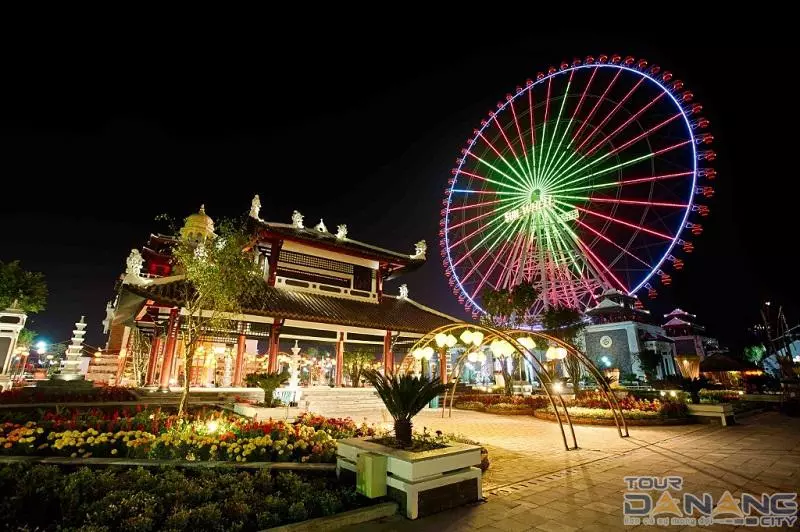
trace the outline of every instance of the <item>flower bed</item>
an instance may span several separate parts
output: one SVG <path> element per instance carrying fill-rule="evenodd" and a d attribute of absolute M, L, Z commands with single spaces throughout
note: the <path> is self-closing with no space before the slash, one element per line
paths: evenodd
<path fill-rule="evenodd" d="M 294 423 L 279 421 L 256 421 L 216 412 L 201 411 L 182 419 L 160 409 L 106 412 L 95 409 L 84 411 L 76 409 L 61 413 L 46 412 L 39 421 L 21 423 L 8 421 L 0 425 L 0 453 L 11 455 L 66 456 L 75 457 L 114 457 L 194 460 L 301 462 L 335 462 L 336 438 L 374 435 L 374 430 L 365 426 L 358 427 L 352 420 L 323 418 L 319 416 L 305 416 Z"/>
<path fill-rule="evenodd" d="M 454 407 L 458 409 L 471 410 L 496 414 L 511 415 L 532 415 L 537 408 L 541 408 L 550 403 L 545 395 L 517 396 L 511 396 L 491 394 L 465 394 L 457 397 Z"/>
<path fill-rule="evenodd" d="M 117 402 L 136 401 L 138 398 L 130 388 L 108 386 L 76 390 L 53 388 L 16 388 L 0 393 L 0 404 L 25 404 L 48 403 L 65 403 L 74 402 L 78 403 L 95 402 Z"/>
<path fill-rule="evenodd" d="M 14 494 L 13 502 L 9 501 L 0 513 L 0 527 L 4 529 L 47 530 L 63 529 L 78 530 L 126 530 L 131 531 L 168 530 L 174 531 L 223 530 L 254 531 L 312 518 L 329 515 L 370 504 L 368 500 L 356 494 L 353 488 L 338 485 L 330 478 L 307 479 L 292 473 L 280 473 L 274 476 L 266 471 L 252 473 L 227 470 L 176 470 L 110 469 L 99 471 L 82 468 L 75 472 L 67 472 L 55 466 L 13 464 L 0 468 L 0 492 Z"/>
<path fill-rule="evenodd" d="M 681 424 L 689 422 L 687 406 L 682 403 L 664 403 L 670 405 L 667 409 L 659 410 L 651 410 L 629 409 L 623 412 L 627 425 L 658 425 Z M 612 410 L 605 408 L 592 408 L 577 406 L 568 406 L 567 408 L 572 422 L 578 424 L 616 425 Z M 556 417 L 552 407 L 548 407 L 536 410 L 534 415 L 538 418 L 552 421 L 556 421 Z M 563 421 L 563 411 L 558 409 Z"/>

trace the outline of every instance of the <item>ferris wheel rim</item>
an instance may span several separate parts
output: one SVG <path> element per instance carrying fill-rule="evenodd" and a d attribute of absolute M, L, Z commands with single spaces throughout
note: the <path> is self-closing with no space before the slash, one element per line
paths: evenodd
<path fill-rule="evenodd" d="M 682 125 L 687 135 L 687 142 L 691 147 L 692 160 L 691 169 L 691 187 L 682 217 L 664 252 L 635 287 L 626 291 L 628 295 L 634 295 L 644 287 L 658 273 L 681 239 L 681 233 L 687 226 L 687 222 L 695 204 L 694 192 L 697 188 L 698 170 L 697 138 L 693 130 L 688 112 L 670 88 L 650 73 L 624 64 L 593 62 L 589 64 L 570 65 L 547 74 L 528 83 L 500 105 L 490 115 L 495 116 L 507 111 L 508 107 L 520 97 L 533 90 L 536 86 L 568 73 L 591 69 L 609 69 L 627 72 L 645 79 L 656 87 L 658 91 L 667 95 L 671 104 L 680 113 Z M 450 245 L 450 215 L 455 186 L 447 186 L 442 242 L 441 247 L 445 250 L 446 262 L 445 270 L 449 272 L 462 295 L 476 311 L 482 314 L 487 313 L 476 300 L 478 292 L 471 296 L 463 284 L 454 266 Z M 491 120 L 486 120 L 473 133 L 466 144 L 466 151 L 472 150 L 483 133 L 491 124 Z M 455 170 L 455 175 L 460 175 L 467 160 L 465 156 L 458 164 Z"/>

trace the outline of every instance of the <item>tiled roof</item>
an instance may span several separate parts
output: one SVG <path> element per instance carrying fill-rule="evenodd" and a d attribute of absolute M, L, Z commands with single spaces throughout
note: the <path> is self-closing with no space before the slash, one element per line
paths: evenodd
<path fill-rule="evenodd" d="M 264 285 L 259 288 L 259 292 L 243 305 L 246 314 L 366 328 L 385 329 L 401 332 L 426 333 L 438 327 L 460 321 L 427 308 L 413 301 L 384 295 L 379 303 L 346 299 L 331 296 L 301 292 Z M 128 291 L 160 303 L 180 306 L 182 279 L 169 283 L 144 286 L 125 285 Z"/>
<path fill-rule="evenodd" d="M 284 237 L 288 239 L 325 247 L 338 249 L 342 252 L 350 251 L 380 260 L 384 260 L 398 264 L 409 266 L 418 266 L 424 264 L 425 258 L 412 258 L 411 255 L 385 249 L 349 238 L 341 239 L 336 238 L 335 234 L 328 232 L 320 232 L 313 228 L 297 228 L 290 224 L 267 222 L 250 218 L 250 222 L 257 228 Z M 406 268 L 409 270 L 414 268 Z"/>

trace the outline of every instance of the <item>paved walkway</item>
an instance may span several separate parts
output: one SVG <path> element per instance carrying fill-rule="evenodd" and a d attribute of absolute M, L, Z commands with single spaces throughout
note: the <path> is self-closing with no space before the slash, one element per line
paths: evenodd
<path fill-rule="evenodd" d="M 760 494 L 783 491 L 800 492 L 800 419 L 784 417 L 772 412 L 751 416 L 728 428 L 710 425 L 695 425 L 664 427 L 630 427 L 631 438 L 620 439 L 615 427 L 574 426 L 580 449 L 566 452 L 557 424 L 525 416 L 505 416 L 453 410 L 453 418 L 442 419 L 439 412 L 425 411 L 415 418 L 415 428 L 459 433 L 488 445 L 491 467 L 484 477 L 484 503 L 445 512 L 413 522 L 397 517 L 357 530 L 376 531 L 479 530 L 483 532 L 537 530 L 553 531 L 596 530 L 624 530 L 654 528 L 623 526 L 623 477 L 634 475 L 664 476 L 679 475 L 684 478 L 683 492 L 711 492 L 715 501 L 728 489 L 735 497 L 744 492 Z M 668 527 L 675 530 L 735 530 L 733 526 L 714 525 L 710 527 Z"/>

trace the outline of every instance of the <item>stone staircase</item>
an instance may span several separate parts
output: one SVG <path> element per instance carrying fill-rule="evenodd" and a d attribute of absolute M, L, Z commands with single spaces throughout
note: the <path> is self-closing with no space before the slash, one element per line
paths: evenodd
<path fill-rule="evenodd" d="M 99 353 L 94 355 L 90 361 L 86 375 L 86 379 L 93 381 L 97 384 L 115 385 L 116 377 L 118 366 L 118 356 L 114 354 Z"/>
<path fill-rule="evenodd" d="M 308 388 L 303 388 L 303 395 L 299 403 L 300 408 L 306 411 L 329 417 L 349 417 L 359 423 L 365 419 L 371 422 L 384 422 L 392 420 L 382 401 L 373 388 L 334 388 L 320 386 Z"/>

